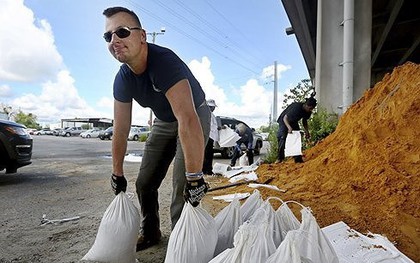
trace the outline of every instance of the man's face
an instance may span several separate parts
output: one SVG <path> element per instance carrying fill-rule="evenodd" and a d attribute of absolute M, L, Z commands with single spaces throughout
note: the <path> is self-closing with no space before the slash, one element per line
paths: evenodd
<path fill-rule="evenodd" d="M 146 41 L 145 33 L 143 29 L 139 30 L 130 30 L 130 35 L 124 38 L 120 38 L 117 34 L 113 33 L 111 40 L 108 44 L 108 48 L 111 54 L 119 61 L 123 63 L 130 63 L 140 52 L 142 47 L 142 43 Z M 139 27 L 134 20 L 128 13 L 120 12 L 106 19 L 105 32 L 114 32 L 118 29 L 124 27 L 130 28 L 134 28 Z"/>
<path fill-rule="evenodd" d="M 314 106 L 310 106 L 306 104 L 304 104 L 304 110 L 307 112 L 313 113 L 311 112 L 313 111 L 315 107 Z"/>

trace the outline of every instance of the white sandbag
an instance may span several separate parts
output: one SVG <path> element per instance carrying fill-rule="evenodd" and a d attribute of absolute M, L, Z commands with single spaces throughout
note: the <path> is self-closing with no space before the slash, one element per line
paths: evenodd
<path fill-rule="evenodd" d="M 232 261 L 231 262 L 232 253 L 233 249 L 227 249 L 225 250 L 212 259 L 209 263 L 231 263 Z"/>
<path fill-rule="evenodd" d="M 236 133 L 233 129 L 229 128 L 224 128 L 220 130 L 219 133 L 220 138 L 218 144 L 219 142 L 220 147 L 230 147 L 235 146 L 237 141 L 241 138 L 238 133 Z"/>
<path fill-rule="evenodd" d="M 296 243 L 296 236 L 300 233 L 296 230 L 291 230 L 286 234 L 285 238 L 278 248 L 277 249 L 265 262 L 266 263 L 277 263 L 281 262 L 288 263 L 302 263 L 300 256 L 299 249 Z"/>
<path fill-rule="evenodd" d="M 140 228 L 140 216 L 138 210 L 125 192 L 121 192 L 113 200 L 106 210 L 101 221 L 95 241 L 92 247 L 82 259 L 83 260 L 87 260 L 101 262 L 130 263 L 136 262 L 135 254 L 136 252 L 136 245 L 138 236 L 138 232 Z"/>
<path fill-rule="evenodd" d="M 293 201 L 290 201 L 283 203 L 282 208 L 287 207 L 287 203 L 295 203 L 301 205 L 302 222 L 298 230 L 289 230 L 286 235 L 283 241 L 277 249 L 275 253 L 267 259 L 267 263 L 278 262 L 287 262 L 298 263 L 305 262 L 313 263 L 317 262 L 328 263 L 339 263 L 338 258 L 332 246 L 318 225 L 310 210 L 299 203 Z M 296 260 L 298 256 L 300 260 Z M 297 220 L 296 218 L 291 221 Z"/>
<path fill-rule="evenodd" d="M 290 209 L 287 204 L 292 202 L 294 201 L 287 201 L 289 202 L 285 202 L 277 209 L 276 214 L 277 215 L 281 225 L 281 231 L 282 239 L 285 239 L 286 234 L 291 230 L 295 230 L 299 229 L 301 225 L 299 221 Z"/>
<path fill-rule="evenodd" d="M 282 222 L 273 207 L 271 206 L 270 201 L 273 200 L 277 200 L 281 202 L 283 205 L 284 201 L 277 197 L 269 197 L 265 202 L 270 205 L 266 206 L 268 211 L 268 218 L 270 226 L 272 230 L 273 240 L 274 244 L 277 249 L 278 247 L 283 240 L 282 231 Z"/>
<path fill-rule="evenodd" d="M 292 133 L 288 133 L 286 138 L 285 147 L 285 156 L 295 156 L 302 155 L 302 146 L 301 135 L 300 131 L 292 131 Z"/>
<path fill-rule="evenodd" d="M 201 207 L 193 207 L 190 203 L 186 202 L 184 205 L 181 215 L 170 236 L 166 255 L 165 259 L 165 263 L 207 263 L 212 259 L 215 249 L 217 243 L 218 235 L 214 218 Z"/>
<path fill-rule="evenodd" d="M 259 191 L 257 190 L 258 189 L 254 190 L 251 196 L 247 198 L 247 199 L 241 206 L 240 211 L 244 222 L 251 218 L 252 214 L 261 206 L 262 202 L 263 202 Z"/>
<path fill-rule="evenodd" d="M 239 159 L 239 166 L 248 166 L 249 164 L 248 158 L 246 153 L 244 153 L 244 155 L 243 153 Z"/>
<path fill-rule="evenodd" d="M 239 227 L 243 223 L 241 214 L 240 213 L 240 203 L 238 198 L 235 198 L 232 202 L 218 213 L 215 218 L 216 227 L 218 232 L 218 239 L 215 251 L 213 256 L 216 256 L 223 251 L 229 248 L 233 247 L 234 236 L 237 231 Z"/>
<path fill-rule="evenodd" d="M 224 175 L 226 172 L 231 170 L 233 168 L 229 165 L 216 162 L 213 166 L 213 173 L 215 174 L 224 176 Z"/>
<path fill-rule="evenodd" d="M 233 262 L 238 263 L 261 262 L 259 261 L 250 261 L 250 253 L 252 249 L 252 245 L 257 237 L 258 227 L 252 224 L 248 221 L 241 225 L 239 229 L 236 233 L 234 237 L 234 248 L 228 250 L 227 254 L 222 253 L 224 259 L 223 263 L 229 263 Z"/>
<path fill-rule="evenodd" d="M 252 224 L 257 227 L 257 233 L 254 241 L 249 248 L 249 262 L 265 262 L 268 257 L 276 251 L 276 247 L 274 243 L 272 234 L 273 230 L 269 221 L 269 211 L 270 203 L 264 202 L 261 207 L 257 209 L 249 220 L 250 224 Z"/>
<path fill-rule="evenodd" d="M 302 218 L 302 223 L 300 229 L 298 230 L 300 233 L 298 240 L 298 245 L 300 252 L 301 258 L 306 260 L 308 262 L 339 263 L 338 256 L 337 256 L 333 247 L 329 241 L 326 236 L 321 230 L 310 210 L 308 208 L 304 208 L 301 210 Z"/>

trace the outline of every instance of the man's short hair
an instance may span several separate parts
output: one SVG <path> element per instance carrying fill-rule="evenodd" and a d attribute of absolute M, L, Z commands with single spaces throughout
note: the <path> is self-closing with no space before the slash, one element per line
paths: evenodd
<path fill-rule="evenodd" d="M 116 7 L 112 7 L 108 8 L 103 11 L 103 15 L 108 18 L 120 12 L 123 12 L 128 14 L 131 15 L 141 29 L 142 27 L 140 20 L 136 14 L 135 13 L 135 12 L 124 7 L 120 7 L 118 6 Z"/>
<path fill-rule="evenodd" d="M 311 107 L 316 107 L 317 103 L 317 100 L 315 98 L 311 97 L 309 98 L 307 98 L 305 102 L 305 104 Z"/>
<path fill-rule="evenodd" d="M 246 127 L 245 124 L 241 123 L 240 123 L 235 126 L 237 127 L 235 127 L 238 132 L 240 136 L 244 135 L 246 131 Z"/>

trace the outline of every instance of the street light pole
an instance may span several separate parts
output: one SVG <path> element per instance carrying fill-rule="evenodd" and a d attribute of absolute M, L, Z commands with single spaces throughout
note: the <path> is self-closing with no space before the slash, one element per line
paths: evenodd
<path fill-rule="evenodd" d="M 151 35 L 152 37 L 152 43 L 155 44 L 156 36 L 159 35 L 163 35 L 165 32 L 166 31 L 164 27 L 162 27 L 160 31 L 161 32 L 155 32 L 147 33 L 147 35 Z M 149 124 L 148 122 L 150 129 L 151 130 L 153 122 L 153 113 L 152 109 L 150 109 Z"/>

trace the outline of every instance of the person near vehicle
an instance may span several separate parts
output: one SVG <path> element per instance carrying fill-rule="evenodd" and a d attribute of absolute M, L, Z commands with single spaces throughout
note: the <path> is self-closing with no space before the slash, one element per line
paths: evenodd
<path fill-rule="evenodd" d="M 158 197 L 158 190 L 173 160 L 173 188 L 171 208 L 171 220 L 173 229 L 180 216 L 185 200 L 197 206 L 209 188 L 203 178 L 202 168 L 205 145 L 209 134 L 211 113 L 205 99 L 205 95 L 199 83 L 187 66 L 172 50 L 146 42 L 146 33 L 142 26 L 138 17 L 133 11 L 123 7 L 111 7 L 104 10 L 105 22 L 105 32 L 103 37 L 108 44 L 108 49 L 114 58 L 123 63 L 115 77 L 113 90 L 114 100 L 114 127 L 112 143 L 112 166 L 111 185 L 115 193 L 126 192 L 127 182 L 124 175 L 123 165 L 127 147 L 127 139 L 131 125 L 133 100 L 144 107 L 150 107 L 156 116 L 149 136 L 146 142 L 142 161 L 136 182 L 136 189 L 141 209 L 142 220 L 139 238 L 137 244 L 137 251 L 147 248 L 158 243 L 161 238 Z"/>
<path fill-rule="evenodd" d="M 218 125 L 216 117 L 213 112 L 217 106 L 214 100 L 210 99 L 206 101 L 208 106 L 209 106 L 211 113 L 211 121 L 209 137 L 207 144 L 205 148 L 203 167 L 203 173 L 206 175 L 213 175 L 213 155 L 214 157 L 213 147 L 214 141 L 219 141 L 219 125 Z"/>
<path fill-rule="evenodd" d="M 282 162 L 285 158 L 285 144 L 288 133 L 292 133 L 293 130 L 300 130 L 299 122 L 302 118 L 302 122 L 304 129 L 306 139 L 310 139 L 310 134 L 308 129 L 308 125 L 307 121 L 310 117 L 314 108 L 315 108 L 317 104 L 317 100 L 313 96 L 316 94 L 312 94 L 310 98 L 307 98 L 305 102 L 294 102 L 287 107 L 280 115 L 277 120 L 279 124 L 279 129 L 277 134 L 278 144 L 278 154 L 277 158 L 276 163 Z M 301 155 L 294 156 L 295 163 L 302 163 L 303 159 Z"/>
<path fill-rule="evenodd" d="M 234 167 L 236 165 L 236 161 L 240 156 L 242 153 L 241 146 L 243 143 L 246 147 L 246 152 L 248 160 L 249 165 L 253 164 L 253 160 L 254 156 L 253 151 L 253 133 L 252 129 L 248 127 L 243 123 L 238 123 L 235 128 L 235 132 L 241 137 L 236 143 L 231 161 L 230 166 Z"/>

